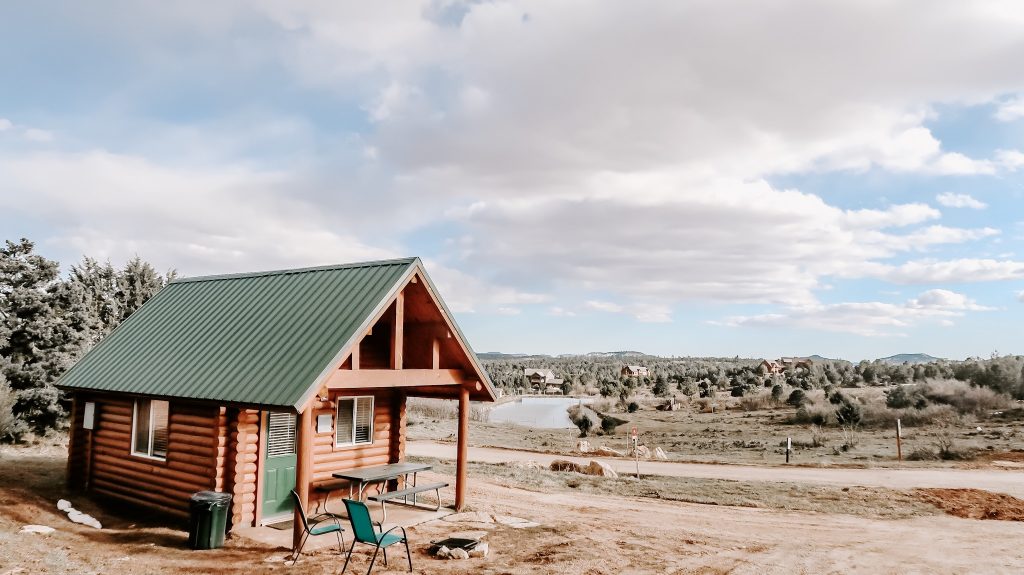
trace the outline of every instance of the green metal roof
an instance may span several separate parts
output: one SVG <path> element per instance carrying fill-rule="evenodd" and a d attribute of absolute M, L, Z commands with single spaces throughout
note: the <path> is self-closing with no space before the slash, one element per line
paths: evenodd
<path fill-rule="evenodd" d="M 297 408 L 312 387 L 368 323 L 383 304 L 387 303 L 419 262 L 417 258 L 290 270 L 181 279 L 167 285 L 87 354 L 59 380 L 58 387 L 269 406 Z"/>

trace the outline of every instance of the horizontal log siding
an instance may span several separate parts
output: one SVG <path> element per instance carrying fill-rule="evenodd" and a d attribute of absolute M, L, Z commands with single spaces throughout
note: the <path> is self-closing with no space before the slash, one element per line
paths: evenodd
<path fill-rule="evenodd" d="M 96 424 L 93 436 L 90 489 L 96 493 L 184 518 L 188 516 L 189 498 L 196 491 L 215 489 L 220 476 L 216 462 L 227 453 L 225 438 L 219 437 L 220 407 L 170 402 L 169 419 L 168 454 L 166 460 L 162 461 L 131 455 L 131 423 L 134 400 L 105 396 L 96 398 Z"/>
<path fill-rule="evenodd" d="M 363 389 L 331 393 L 329 402 L 313 401 L 313 422 L 314 430 L 311 483 L 314 487 L 322 483 L 335 481 L 331 473 L 343 470 L 385 464 L 398 461 L 404 456 L 405 431 L 404 420 L 395 421 L 394 416 L 398 413 L 404 417 L 404 394 L 390 389 Z M 334 424 L 330 433 L 315 433 L 316 418 L 320 415 L 330 414 L 333 422 L 336 415 L 336 399 L 340 397 L 374 395 L 373 444 L 354 446 L 335 446 Z M 310 493 L 311 506 L 324 497 L 323 493 L 311 488 Z M 403 404 L 400 409 L 394 404 L 400 400 Z M 325 389 L 320 392 L 321 397 L 328 393 Z M 400 454 L 393 450 L 401 445 Z"/>

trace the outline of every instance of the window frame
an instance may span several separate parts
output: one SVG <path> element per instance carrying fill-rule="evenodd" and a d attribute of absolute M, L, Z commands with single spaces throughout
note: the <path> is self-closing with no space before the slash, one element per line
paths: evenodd
<path fill-rule="evenodd" d="M 371 395 L 360 395 L 358 396 L 340 396 L 335 399 L 336 405 L 335 411 L 334 444 L 334 448 L 351 448 L 372 445 L 374 442 L 374 426 L 375 396 Z M 360 399 L 369 399 L 370 403 L 369 408 L 369 428 L 368 439 L 365 441 L 356 441 L 358 407 Z M 351 436 L 347 442 L 340 442 L 339 434 L 341 427 L 341 412 L 342 402 L 352 400 L 352 410 L 349 415 L 351 418 Z"/>
<path fill-rule="evenodd" d="M 163 455 L 156 455 L 153 453 L 154 447 L 156 423 L 154 416 L 154 404 L 161 402 L 167 405 L 167 420 L 166 425 L 168 429 L 167 433 L 169 439 L 170 408 L 170 404 L 168 400 L 148 399 L 143 398 L 134 400 L 133 405 L 133 410 L 130 442 L 130 453 L 132 456 L 159 461 L 167 461 L 166 450 Z M 147 448 L 148 452 L 142 452 L 136 451 L 137 435 L 139 431 L 137 425 L 139 414 L 140 404 L 144 402 L 148 402 L 149 411 L 148 418 L 148 428 L 147 432 L 148 438 Z"/>

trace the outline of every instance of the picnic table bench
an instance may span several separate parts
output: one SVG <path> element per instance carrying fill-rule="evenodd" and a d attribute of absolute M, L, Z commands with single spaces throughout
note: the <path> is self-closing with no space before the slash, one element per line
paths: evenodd
<path fill-rule="evenodd" d="M 419 493 L 434 490 L 437 498 L 437 504 L 434 511 L 438 511 L 441 507 L 439 489 L 448 487 L 449 483 L 439 482 L 422 485 L 415 485 L 399 490 L 391 491 L 387 491 L 367 497 L 368 500 L 380 502 L 382 507 L 382 521 L 386 521 L 386 502 L 395 499 L 403 499 L 403 503 L 409 504 L 408 499 L 411 495 L 413 499 L 411 505 L 416 507 L 416 495 Z"/>

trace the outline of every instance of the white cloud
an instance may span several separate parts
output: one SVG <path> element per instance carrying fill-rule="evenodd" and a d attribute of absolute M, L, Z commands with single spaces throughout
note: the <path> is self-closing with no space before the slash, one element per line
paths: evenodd
<path fill-rule="evenodd" d="M 1017 300 L 1022 303 L 1024 303 L 1024 290 L 1017 292 L 1016 297 L 1017 295 Z"/>
<path fill-rule="evenodd" d="M 966 258 L 953 260 L 920 260 L 910 261 L 898 266 L 882 266 L 872 275 L 888 281 L 901 284 L 948 283 L 952 282 L 963 283 L 983 282 L 1024 279 L 1024 262 L 1011 260 L 977 259 Z"/>
<path fill-rule="evenodd" d="M 1020 168 L 1024 167 L 1024 152 L 1017 150 L 1000 150 L 996 152 L 996 161 L 1007 170 L 1011 171 L 1015 171 Z"/>
<path fill-rule="evenodd" d="M 576 313 L 572 311 L 559 306 L 553 306 L 548 309 L 548 315 L 556 317 L 572 317 L 576 316 Z"/>
<path fill-rule="evenodd" d="M 1004 101 L 999 104 L 995 114 L 995 118 L 1004 122 L 1009 122 L 1024 117 L 1024 96 L 1019 96 Z"/>
<path fill-rule="evenodd" d="M 52 141 L 54 137 L 52 132 L 36 128 L 28 128 L 24 130 L 25 138 L 31 141 L 44 143 Z"/>
<path fill-rule="evenodd" d="M 0 118 L 0 132 L 7 131 L 13 127 L 13 123 L 9 120 L 5 118 Z"/>
<path fill-rule="evenodd" d="M 271 122 L 260 109 L 251 125 L 184 127 L 189 135 L 168 139 L 144 129 L 147 151 L 137 157 L 104 153 L 0 159 L 15 175 L 0 187 L 11 208 L 51 218 L 62 242 L 91 255 L 138 253 L 190 272 L 279 266 L 403 254 L 402 238 L 423 223 L 451 225 L 454 241 L 433 273 L 453 307 L 466 311 L 549 302 L 558 290 L 581 299 L 607 297 L 607 304 L 644 321 L 665 321 L 678 300 L 703 300 L 811 305 L 830 278 L 878 277 L 904 283 L 1019 277 L 1013 261 L 970 260 L 887 263 L 899 255 L 992 237 L 999 231 L 923 224 L 939 219 L 939 211 L 918 201 L 876 209 L 844 210 L 813 194 L 770 187 L 773 175 L 867 169 L 933 175 L 1000 173 L 1024 167 L 1022 152 L 1002 149 L 991 158 L 971 158 L 956 150 L 927 128 L 945 106 L 987 104 L 1024 91 L 1022 23 L 1015 4 L 926 0 L 905 2 L 659 3 L 640 10 L 627 3 L 587 6 L 525 0 L 464 4 L 458 18 L 440 15 L 455 4 L 441 2 L 377 3 L 309 2 L 224 4 L 198 11 L 193 4 L 72 13 L 99 36 L 167 67 L 118 92 L 131 95 L 169 88 L 155 80 L 163 71 L 202 69 L 189 59 L 221 54 L 232 69 L 274 72 L 267 79 L 338 96 L 339 108 L 354 103 L 373 125 L 352 146 L 351 159 L 318 133 L 315 120 L 293 129 L 308 147 L 293 152 L 288 144 L 267 163 L 243 160 L 251 134 Z M 182 141 L 217 141 L 227 151 L 194 162 Z M 230 50 L 174 49 L 171 37 L 204 42 Z M 913 48 L 905 48 L 907 29 L 915 30 Z M 305 189 L 318 178 L 319 191 Z"/>
<path fill-rule="evenodd" d="M 614 313 L 619 313 L 625 310 L 621 305 L 612 302 L 595 300 L 588 300 L 584 305 L 588 308 L 599 311 Z"/>
<path fill-rule="evenodd" d="M 942 206 L 957 208 L 967 208 L 979 210 L 987 208 L 987 204 L 978 200 L 967 194 L 961 194 L 946 192 L 938 195 L 936 199 Z"/>
<path fill-rule="evenodd" d="M 952 325 L 951 318 L 960 317 L 969 311 L 990 311 L 994 309 L 980 305 L 965 295 L 942 289 L 928 290 L 903 304 L 879 302 L 859 302 L 828 304 L 816 304 L 789 307 L 780 312 L 748 316 L 734 316 L 715 323 L 736 327 L 782 327 L 855 334 L 868 337 L 905 336 L 908 329 L 930 323 L 946 326 Z"/>
<path fill-rule="evenodd" d="M 520 308 L 510 307 L 497 307 L 496 312 L 500 315 L 511 316 L 515 316 L 520 315 L 522 311 Z"/>

